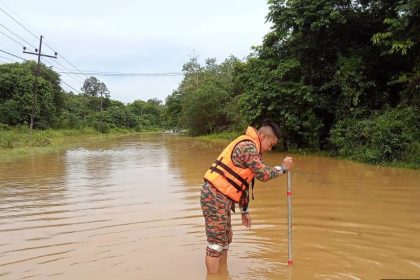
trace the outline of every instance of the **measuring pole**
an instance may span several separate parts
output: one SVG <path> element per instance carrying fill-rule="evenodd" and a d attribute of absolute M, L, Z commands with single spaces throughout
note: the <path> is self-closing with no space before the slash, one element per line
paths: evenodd
<path fill-rule="evenodd" d="M 292 194 L 291 187 L 291 173 L 292 172 L 288 171 L 287 176 L 287 190 L 288 218 L 288 264 L 289 266 L 293 264 L 292 255 L 292 202 L 291 198 Z"/>

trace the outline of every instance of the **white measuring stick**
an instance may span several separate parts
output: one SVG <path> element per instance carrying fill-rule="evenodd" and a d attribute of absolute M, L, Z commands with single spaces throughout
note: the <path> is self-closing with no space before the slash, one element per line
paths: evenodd
<path fill-rule="evenodd" d="M 289 266 L 293 264 L 292 255 L 292 202 L 291 198 L 292 194 L 291 187 L 291 173 L 292 172 L 288 171 L 287 176 L 287 194 L 288 214 L 288 264 Z"/>

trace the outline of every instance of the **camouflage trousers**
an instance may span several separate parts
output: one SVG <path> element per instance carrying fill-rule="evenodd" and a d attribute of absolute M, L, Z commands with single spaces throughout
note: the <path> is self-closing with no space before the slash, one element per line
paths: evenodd
<path fill-rule="evenodd" d="M 216 244 L 226 248 L 232 240 L 231 212 L 231 208 L 233 203 L 231 199 L 224 195 L 208 182 L 205 182 L 201 188 L 200 202 L 205 222 L 205 228 L 208 244 Z M 220 256 L 222 252 L 213 249 L 208 246 L 205 253 L 209 256 L 216 257 Z"/>

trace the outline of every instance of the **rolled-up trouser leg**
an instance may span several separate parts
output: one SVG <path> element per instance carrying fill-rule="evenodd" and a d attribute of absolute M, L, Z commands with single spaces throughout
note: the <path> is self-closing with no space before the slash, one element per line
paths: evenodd
<path fill-rule="evenodd" d="M 226 250 L 232 240 L 231 217 L 231 208 L 233 201 L 221 193 L 209 183 L 205 183 L 201 191 L 200 203 L 203 211 L 203 215 L 205 219 L 205 225 L 208 244 L 206 251 L 206 255 L 214 257 L 218 257 L 222 254 L 223 250 Z"/>

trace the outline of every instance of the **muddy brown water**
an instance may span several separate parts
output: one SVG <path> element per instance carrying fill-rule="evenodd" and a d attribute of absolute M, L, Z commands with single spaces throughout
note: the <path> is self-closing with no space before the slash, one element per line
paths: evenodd
<path fill-rule="evenodd" d="M 204 171 L 223 148 L 224 143 L 211 143 L 185 137 L 158 134 L 143 136 L 129 137 L 93 144 L 86 144 L 55 155 L 50 155 L 0 164 L 0 279 L 193 279 L 389 279 L 420 278 L 420 171 L 369 166 L 330 158 L 294 155 L 296 169 L 293 173 L 293 266 L 287 266 L 287 217 L 286 176 L 266 183 L 257 182 L 254 192 L 255 200 L 251 201 L 252 229 L 248 231 L 240 225 L 240 215 L 233 214 L 234 239 L 230 249 L 227 270 L 218 275 L 207 277 L 204 260 L 206 242 L 199 201 L 199 192 Z M 264 156 L 266 163 L 272 165 L 280 162 L 285 154 L 269 153 Z"/>

